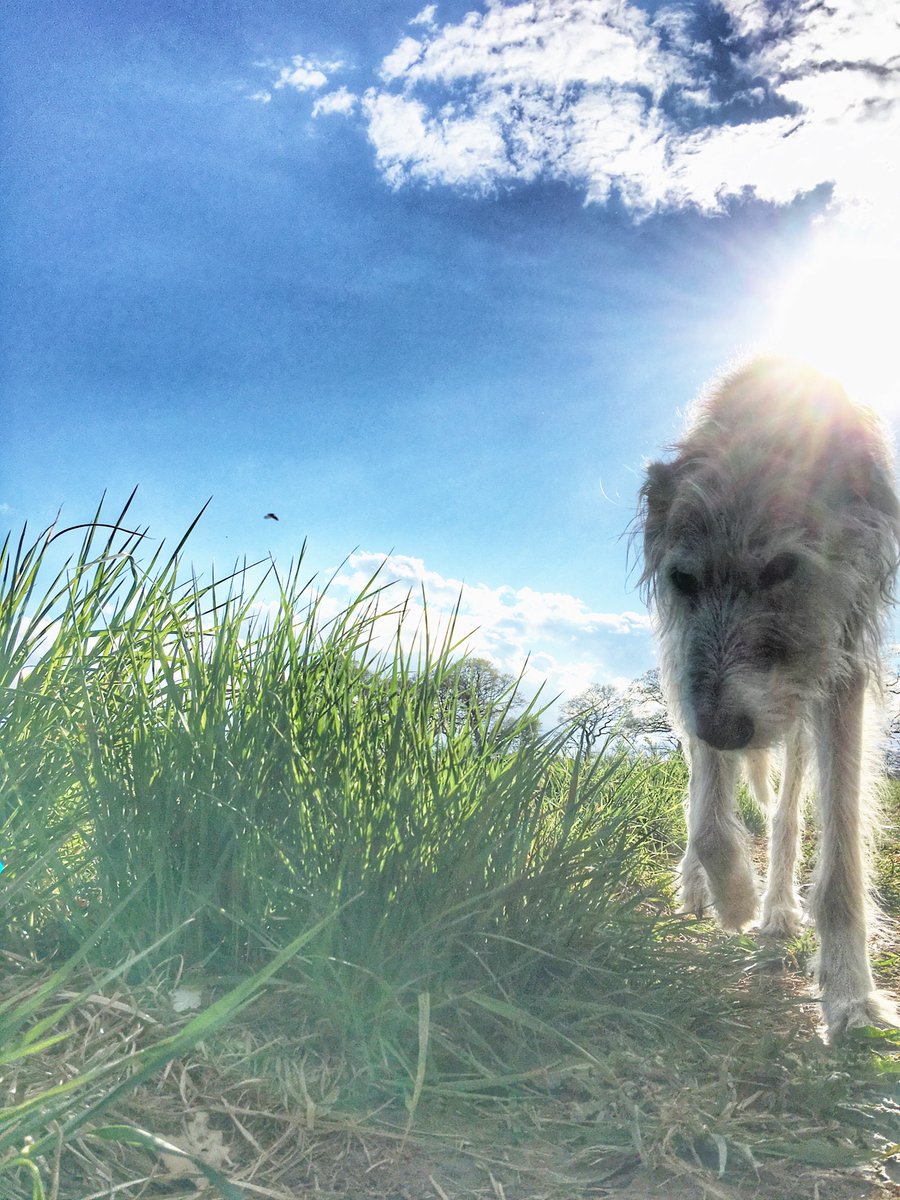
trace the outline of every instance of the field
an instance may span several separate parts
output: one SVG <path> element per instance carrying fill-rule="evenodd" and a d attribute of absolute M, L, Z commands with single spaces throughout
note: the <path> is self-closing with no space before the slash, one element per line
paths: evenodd
<path fill-rule="evenodd" d="M 805 969 L 813 939 L 775 950 L 673 914 L 672 872 L 683 838 L 684 761 L 612 744 L 583 756 L 564 729 L 542 730 L 510 689 L 486 700 L 464 687 L 455 635 L 424 628 L 412 650 L 403 631 L 403 601 L 374 579 L 353 604 L 339 609 L 298 563 L 204 582 L 190 571 L 185 538 L 169 553 L 136 528 L 127 509 L 113 519 L 99 512 L 88 526 L 7 540 L 0 568 L 0 954 L 5 981 L 0 1005 L 0 1198 L 217 1197 L 541 1200 L 755 1197 L 825 1200 L 898 1196 L 898 1042 L 889 1031 L 858 1031 L 838 1048 L 823 1044 Z M 877 873 L 884 909 L 900 915 L 900 792 L 890 784 Z M 887 923 L 875 949 L 881 982 L 900 985 L 900 956 Z M 275 582 L 277 602 L 257 602 Z"/>

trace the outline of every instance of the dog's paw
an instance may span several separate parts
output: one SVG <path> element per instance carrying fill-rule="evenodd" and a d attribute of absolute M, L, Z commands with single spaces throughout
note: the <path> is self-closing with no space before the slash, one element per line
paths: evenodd
<path fill-rule="evenodd" d="M 829 1042 L 834 1043 L 850 1030 L 872 1026 L 883 1028 L 900 1028 L 900 1012 L 892 997 L 882 992 L 873 991 L 861 997 L 832 999 L 828 997 L 827 992 L 822 996 L 822 1004 Z"/>
<path fill-rule="evenodd" d="M 728 881 L 727 890 L 714 895 L 714 904 L 718 921 L 723 928 L 730 931 L 742 931 L 756 920 L 758 912 L 758 898 L 755 882 L 751 875 L 744 876 L 732 875 Z"/>
<path fill-rule="evenodd" d="M 755 922 L 758 912 L 758 907 L 755 895 L 749 896 L 737 900 L 733 897 L 729 897 L 726 902 L 717 901 L 715 906 L 718 922 L 726 931 L 740 932 L 746 929 Z"/>
<path fill-rule="evenodd" d="M 678 914 L 702 917 L 711 904 L 706 874 L 698 860 L 688 853 L 683 860 L 680 869 L 679 906 L 677 910 Z"/>
<path fill-rule="evenodd" d="M 799 935 L 804 925 L 804 914 L 799 904 L 789 901 L 784 903 L 774 904 L 763 903 L 762 919 L 758 932 L 760 939 L 782 942 L 790 941 Z"/>
<path fill-rule="evenodd" d="M 701 918 L 709 908 L 711 903 L 705 880 L 701 878 L 693 881 L 689 887 L 685 882 L 680 890 L 679 901 L 679 906 L 676 911 L 680 915 L 694 916 Z"/>

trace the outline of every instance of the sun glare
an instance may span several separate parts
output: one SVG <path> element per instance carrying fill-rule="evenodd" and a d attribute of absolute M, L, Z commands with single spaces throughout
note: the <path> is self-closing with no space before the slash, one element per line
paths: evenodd
<path fill-rule="evenodd" d="M 894 348 L 898 338 L 898 285 L 900 281 L 900 251 L 870 235 L 832 230 L 822 231 L 805 258 L 780 285 L 772 299 L 772 316 L 765 342 L 769 349 L 799 358 L 839 379 L 855 399 L 889 416 L 900 414 L 900 391 Z"/>

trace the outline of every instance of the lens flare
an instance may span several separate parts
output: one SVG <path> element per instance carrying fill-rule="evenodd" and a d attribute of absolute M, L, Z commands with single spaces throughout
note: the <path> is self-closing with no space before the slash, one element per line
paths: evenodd
<path fill-rule="evenodd" d="M 857 400 L 888 415 L 900 415 L 900 389 L 894 348 L 898 339 L 900 267 L 900 249 L 895 238 L 878 238 L 871 229 L 866 233 L 832 227 L 819 233 L 806 256 L 780 285 L 771 301 L 772 316 L 765 342 L 772 350 L 799 358 L 838 378 Z"/>

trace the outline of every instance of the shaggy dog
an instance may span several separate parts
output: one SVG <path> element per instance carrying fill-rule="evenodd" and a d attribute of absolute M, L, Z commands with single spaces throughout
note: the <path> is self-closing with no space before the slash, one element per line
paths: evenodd
<path fill-rule="evenodd" d="M 688 844 L 681 867 L 683 909 L 700 914 L 710 899 L 722 926 L 739 931 L 757 918 L 757 890 L 744 829 L 736 814 L 734 792 L 743 766 L 759 799 L 769 800 L 769 749 L 785 745 L 780 792 L 771 823 L 770 869 L 762 904 L 761 935 L 784 939 L 798 933 L 803 916 L 795 876 L 801 828 L 800 799 L 808 759 L 816 765 L 822 833 L 810 906 L 819 937 L 817 978 L 830 1037 L 850 1027 L 896 1019 L 896 1011 L 874 986 L 868 955 L 867 841 L 873 825 L 865 804 L 863 712 L 867 689 L 878 684 L 881 634 L 900 551 L 900 506 L 892 483 L 891 453 L 873 415 L 850 402 L 839 384 L 805 367 L 780 359 L 760 359 L 721 380 L 698 404 L 671 461 L 650 464 L 641 493 L 640 521 L 644 540 L 643 585 L 656 615 L 664 683 L 689 753 Z"/>

